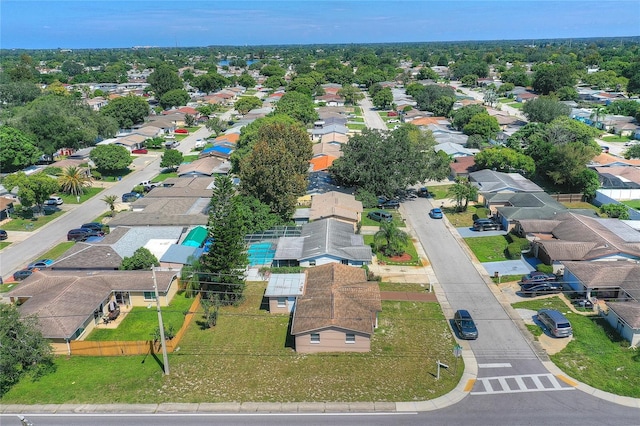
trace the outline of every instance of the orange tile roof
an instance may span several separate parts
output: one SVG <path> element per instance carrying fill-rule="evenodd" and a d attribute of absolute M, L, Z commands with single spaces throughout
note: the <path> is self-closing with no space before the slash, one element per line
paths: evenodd
<path fill-rule="evenodd" d="M 310 161 L 313 167 L 313 171 L 319 171 L 326 170 L 330 167 L 333 162 L 337 157 L 332 156 L 328 155 L 323 155 L 316 157 L 312 158 Z"/>
<path fill-rule="evenodd" d="M 416 125 L 417 126 L 427 126 L 431 124 L 432 124 L 436 125 L 441 124 L 442 121 L 448 121 L 447 118 L 443 117 L 421 117 L 413 120 L 409 123 Z"/>
<path fill-rule="evenodd" d="M 241 134 L 235 133 L 229 133 L 231 134 L 227 134 L 216 137 L 215 140 L 216 142 L 225 141 L 232 143 L 237 143 L 239 139 L 240 135 Z"/>

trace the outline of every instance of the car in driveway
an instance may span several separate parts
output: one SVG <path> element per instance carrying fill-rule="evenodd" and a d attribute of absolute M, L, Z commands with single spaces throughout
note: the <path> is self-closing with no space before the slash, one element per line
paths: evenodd
<path fill-rule="evenodd" d="M 546 273 L 539 271 L 534 271 L 530 273 L 522 276 L 520 284 L 540 284 L 540 283 L 556 281 L 558 277 L 554 274 Z"/>
<path fill-rule="evenodd" d="M 385 221 L 386 222 L 390 222 L 394 219 L 393 218 L 392 214 L 384 211 L 378 210 L 374 210 L 376 211 L 371 211 L 367 213 L 367 217 L 372 220 L 379 222 Z"/>
<path fill-rule="evenodd" d="M 467 310 L 457 310 L 454 315 L 454 324 L 457 329 L 459 333 L 460 338 L 468 340 L 474 340 L 478 338 L 478 331 L 475 323 L 470 314 Z"/>
<path fill-rule="evenodd" d="M 434 208 L 430 210 L 429 215 L 431 218 L 436 219 L 442 219 L 443 217 L 443 211 L 439 208 Z"/>
<path fill-rule="evenodd" d="M 44 202 L 45 205 L 50 206 L 58 206 L 63 204 L 64 202 L 61 197 L 55 196 L 53 196 Z"/>
<path fill-rule="evenodd" d="M 20 281 L 25 279 L 32 275 L 34 271 L 33 270 L 25 269 L 24 269 L 16 271 L 13 275 L 13 279 L 16 281 Z"/>
<path fill-rule="evenodd" d="M 26 269 L 31 269 L 29 270 L 38 269 L 42 269 L 47 268 L 53 264 L 55 260 L 49 259 L 41 259 L 36 261 L 29 264 Z"/>
<path fill-rule="evenodd" d="M 537 312 L 537 318 L 552 335 L 556 337 L 570 337 L 572 334 L 572 327 L 569 320 L 559 311 L 550 309 L 542 309 Z"/>
<path fill-rule="evenodd" d="M 398 209 L 400 205 L 399 201 L 394 199 L 390 199 L 382 202 L 379 201 L 378 208 L 387 209 L 389 208 L 394 209 Z"/>
<path fill-rule="evenodd" d="M 136 149 L 132 150 L 132 154 L 147 154 L 148 152 L 148 150 L 144 148 L 139 148 L 141 149 Z"/>
<path fill-rule="evenodd" d="M 142 195 L 136 192 L 130 192 L 122 195 L 122 202 L 133 202 L 140 198 Z"/>
<path fill-rule="evenodd" d="M 484 219 L 478 219 L 474 220 L 472 229 L 475 231 L 501 230 L 501 225 L 493 220 L 488 218 Z"/>
<path fill-rule="evenodd" d="M 548 294 L 556 294 L 562 292 L 563 288 L 561 283 L 553 282 L 546 282 L 544 283 L 538 283 L 526 284 L 522 285 L 520 291 L 521 295 L 525 296 L 529 296 L 533 297 Z"/>
<path fill-rule="evenodd" d="M 6 230 L 4 230 L 0 229 L 0 240 L 4 240 L 8 239 L 8 234 Z"/>
<path fill-rule="evenodd" d="M 104 231 L 107 226 L 99 222 L 90 222 L 82 225 L 80 228 L 91 229 L 97 231 Z"/>

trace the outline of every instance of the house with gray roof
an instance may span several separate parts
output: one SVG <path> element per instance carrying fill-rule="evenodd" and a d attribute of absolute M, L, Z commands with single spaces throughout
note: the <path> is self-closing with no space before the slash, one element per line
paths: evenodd
<path fill-rule="evenodd" d="M 564 282 L 574 290 L 584 297 L 590 300 L 605 300 L 605 309 L 600 311 L 601 314 L 618 333 L 636 347 L 640 344 L 640 266 L 636 262 L 624 261 L 614 262 L 564 262 Z"/>
<path fill-rule="evenodd" d="M 370 263 L 372 259 L 372 252 L 371 247 L 365 244 L 363 236 L 354 233 L 353 225 L 333 219 L 324 219 L 302 225 L 301 237 L 284 237 L 279 239 L 273 261 L 273 266 L 300 266 L 307 267 L 332 263 L 340 263 L 355 266 L 362 266 Z"/>
<path fill-rule="evenodd" d="M 488 169 L 483 169 L 469 174 L 469 181 L 478 188 L 479 194 L 479 201 L 483 202 L 485 194 L 501 192 L 545 192 L 542 188 L 525 177 L 518 173 L 507 173 L 495 171 Z"/>
<path fill-rule="evenodd" d="M 5 295 L 13 303 L 18 303 L 21 317 L 34 315 L 38 317 L 38 327 L 44 337 L 55 343 L 65 343 L 71 340 L 82 340 L 99 324 L 103 323 L 103 316 L 108 314 L 110 308 L 117 307 L 125 314 L 134 306 L 146 306 L 155 301 L 154 281 L 157 283 L 160 304 L 164 307 L 168 305 L 178 290 L 176 271 L 156 271 L 154 280 L 153 271 L 70 271 L 38 270 Z"/>
<path fill-rule="evenodd" d="M 185 177 L 209 177 L 221 174 L 227 174 L 231 167 L 230 162 L 214 156 L 206 156 L 193 161 L 189 163 L 184 163 L 179 166 L 177 172 L 178 176 L 182 178 Z"/>
<path fill-rule="evenodd" d="M 469 149 L 460 144 L 451 142 L 446 142 L 442 143 L 439 143 L 433 147 L 435 152 L 444 151 L 449 157 L 453 158 L 467 156 L 474 156 L 480 150 L 476 149 Z"/>
<path fill-rule="evenodd" d="M 511 192 L 485 193 L 484 202 L 485 206 L 490 209 L 492 215 L 501 222 L 504 230 L 510 230 L 514 228 L 518 220 L 525 219 L 552 219 L 556 214 L 567 211 L 567 208 L 545 192 L 527 193 Z M 591 213 L 595 213 L 592 209 Z"/>

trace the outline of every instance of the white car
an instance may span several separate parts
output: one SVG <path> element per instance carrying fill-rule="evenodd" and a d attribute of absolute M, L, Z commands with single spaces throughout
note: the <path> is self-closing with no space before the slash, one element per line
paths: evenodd
<path fill-rule="evenodd" d="M 624 142 L 624 146 L 629 147 L 635 145 L 637 145 L 640 141 L 629 141 L 625 143 Z"/>
<path fill-rule="evenodd" d="M 55 196 L 53 196 L 46 200 L 44 204 L 46 205 L 53 206 L 62 205 L 63 203 L 63 202 L 62 198 Z"/>

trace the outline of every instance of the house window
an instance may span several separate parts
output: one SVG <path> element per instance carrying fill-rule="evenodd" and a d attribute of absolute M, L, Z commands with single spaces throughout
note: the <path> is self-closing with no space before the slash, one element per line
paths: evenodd
<path fill-rule="evenodd" d="M 151 301 L 156 300 L 155 293 L 156 292 L 150 291 L 145 291 L 144 294 L 144 300 L 147 301 Z"/>
<path fill-rule="evenodd" d="M 286 307 L 286 298 L 282 297 L 278 297 L 277 300 L 277 307 L 282 308 Z"/>
<path fill-rule="evenodd" d="M 315 344 L 319 344 L 320 342 L 320 334 L 318 333 L 311 333 L 310 338 L 310 343 Z"/>
<path fill-rule="evenodd" d="M 345 343 L 350 344 L 354 344 L 355 342 L 355 334 L 351 333 L 348 333 L 346 334 Z"/>

